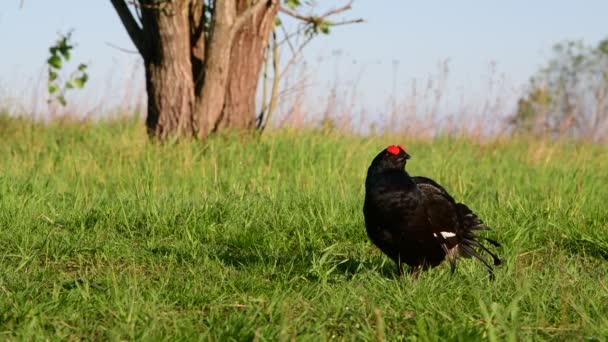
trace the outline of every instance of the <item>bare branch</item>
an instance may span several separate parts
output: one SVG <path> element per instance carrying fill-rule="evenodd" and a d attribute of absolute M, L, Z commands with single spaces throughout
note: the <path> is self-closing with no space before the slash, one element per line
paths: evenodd
<path fill-rule="evenodd" d="M 279 11 L 292 17 L 296 19 L 301 20 L 307 22 L 314 22 L 314 16 L 307 16 L 301 15 L 296 12 L 282 6 L 279 6 Z"/>
<path fill-rule="evenodd" d="M 346 11 L 351 9 L 353 1 L 351 0 L 345 5 L 328 11 L 323 14 L 316 16 L 312 15 L 308 16 L 302 15 L 288 8 L 282 6 L 278 9 L 281 12 L 296 19 L 309 23 L 313 24 L 317 24 L 324 19 L 329 17 Z M 340 25 L 348 23 L 357 23 L 365 21 L 360 18 L 339 23 Z M 331 23 L 332 26 L 338 24 Z"/>
<path fill-rule="evenodd" d="M 141 55 L 144 56 L 144 42 L 143 31 L 133 16 L 124 0 L 111 0 L 111 2 L 114 7 L 133 43 Z"/>
<path fill-rule="evenodd" d="M 338 22 L 332 22 L 331 21 L 330 26 L 336 26 L 352 24 L 356 23 L 360 23 L 365 22 L 365 20 L 361 18 L 357 18 L 359 19 L 346 20 Z"/>
<path fill-rule="evenodd" d="M 261 97 L 262 101 L 260 113 L 256 119 L 256 128 L 259 130 L 262 126 L 264 118 L 264 115 L 267 109 L 267 103 L 268 75 L 269 56 L 270 44 L 267 44 L 267 47 L 265 48 L 264 55 L 263 76 L 263 80 L 262 84 L 263 86 L 262 91 L 262 95 Z"/>
<path fill-rule="evenodd" d="M 284 39 L 288 44 L 292 53 L 292 54 L 296 54 L 295 49 L 291 42 L 289 33 L 287 31 L 284 25 L 282 23 L 278 26 L 280 26 L 282 31 L 285 38 Z M 280 45 L 282 42 L 277 43 Z"/>
<path fill-rule="evenodd" d="M 326 17 L 343 12 L 351 9 L 353 1 L 352 0 L 347 3 L 347 4 L 343 6 L 329 11 L 325 13 L 322 17 Z"/>
<path fill-rule="evenodd" d="M 118 50 L 126 53 L 135 54 L 139 54 L 138 51 L 136 51 L 124 48 L 121 47 L 109 42 L 106 42 L 106 46 L 107 45 Z"/>
<path fill-rule="evenodd" d="M 276 32 L 273 31 L 273 38 L 272 61 L 274 74 L 273 77 L 273 82 L 271 91 L 270 102 L 269 104 L 265 122 L 261 122 L 260 133 L 264 131 L 268 124 L 276 107 L 278 94 L 279 82 L 280 78 L 279 69 L 279 47 L 277 41 Z"/>
<path fill-rule="evenodd" d="M 299 35 L 311 25 L 315 26 L 324 24 L 328 26 L 337 26 L 363 22 L 363 19 L 356 19 L 333 22 L 325 19 L 329 17 L 351 9 L 353 1 L 350 1 L 343 6 L 330 10 L 318 16 L 314 15 L 306 16 L 298 13 L 288 8 L 280 6 L 278 10 L 287 15 L 303 22 L 299 29 L 292 33 L 288 33 L 285 29 L 284 25 L 280 25 L 284 35 L 283 40 L 279 42 L 279 46 L 285 42 L 289 45 L 292 55 L 288 62 L 280 73 L 281 75 L 285 74 L 290 67 L 294 64 L 304 48 L 306 46 L 312 41 L 313 36 L 306 35 L 306 40 L 299 45 L 297 49 L 294 47 L 291 41 L 291 37 Z"/>
<path fill-rule="evenodd" d="M 297 59 L 300 54 L 303 50 L 305 46 L 306 46 L 312 41 L 313 37 L 311 36 L 312 37 L 307 37 L 305 41 L 298 47 L 298 50 L 293 53 L 290 59 L 286 65 L 281 73 L 282 74 L 286 74 L 288 69 L 292 66 Z"/>

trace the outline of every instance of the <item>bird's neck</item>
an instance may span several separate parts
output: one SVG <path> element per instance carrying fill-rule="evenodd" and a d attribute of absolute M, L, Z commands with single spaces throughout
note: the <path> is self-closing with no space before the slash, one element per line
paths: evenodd
<path fill-rule="evenodd" d="M 388 184 L 395 184 L 395 182 L 404 186 L 412 185 L 415 186 L 415 182 L 411 178 L 409 174 L 403 169 L 398 169 L 369 170 L 366 182 L 367 186 L 377 185 Z"/>

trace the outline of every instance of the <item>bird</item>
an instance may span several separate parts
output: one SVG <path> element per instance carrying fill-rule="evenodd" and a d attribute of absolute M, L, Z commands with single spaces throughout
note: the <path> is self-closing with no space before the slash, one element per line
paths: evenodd
<path fill-rule="evenodd" d="M 380 152 L 372 161 L 368 169 L 365 184 L 365 196 L 363 210 L 366 231 L 371 242 L 396 263 L 399 275 L 403 275 L 403 264 L 410 266 L 411 276 L 415 279 L 420 272 L 437 266 L 447 259 L 453 274 L 456 268 L 456 262 L 459 257 L 472 257 L 482 262 L 489 271 L 490 278 L 494 279 L 493 267 L 479 252 L 485 252 L 491 256 L 494 266 L 502 265 L 502 260 L 481 242 L 485 241 L 496 247 L 500 247 L 499 243 L 492 239 L 478 235 L 479 231 L 491 230 L 467 205 L 455 201 L 446 189 L 430 178 L 419 176 L 411 177 L 405 169 L 407 161 L 411 157 L 402 145 L 390 145 Z"/>

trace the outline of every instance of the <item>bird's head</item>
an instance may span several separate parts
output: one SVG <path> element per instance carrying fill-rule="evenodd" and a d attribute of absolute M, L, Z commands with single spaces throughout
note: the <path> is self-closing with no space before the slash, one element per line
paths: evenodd
<path fill-rule="evenodd" d="M 383 170 L 404 170 L 406 163 L 410 156 L 402 145 L 390 145 L 382 151 L 375 157 L 370 166 L 370 169 Z"/>

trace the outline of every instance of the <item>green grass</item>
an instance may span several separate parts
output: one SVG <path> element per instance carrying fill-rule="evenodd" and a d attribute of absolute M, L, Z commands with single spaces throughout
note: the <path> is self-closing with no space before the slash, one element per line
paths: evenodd
<path fill-rule="evenodd" d="M 148 142 L 139 123 L 121 122 L 40 125 L 2 116 L 0 126 L 0 340 L 60 339 L 145 340 L 169 339 L 232 340 L 374 340 L 383 337 L 390 341 L 401 340 L 604 340 L 608 333 L 608 148 L 589 144 L 518 139 L 481 144 L 463 139 L 416 140 L 403 136 L 364 138 L 314 132 L 276 132 L 260 139 L 240 136 L 215 137 L 204 144 L 188 143 L 160 146 Z M 362 210 L 364 176 L 370 159 L 388 143 L 404 143 L 413 157 L 407 167 L 411 174 L 431 176 L 477 212 L 495 230 L 489 234 L 503 243 L 500 255 L 507 260 L 492 282 L 480 262 L 463 260 L 453 276 L 447 263 L 422 275 L 416 280 L 396 278 L 393 264 L 368 242 L 363 223 Z"/>

